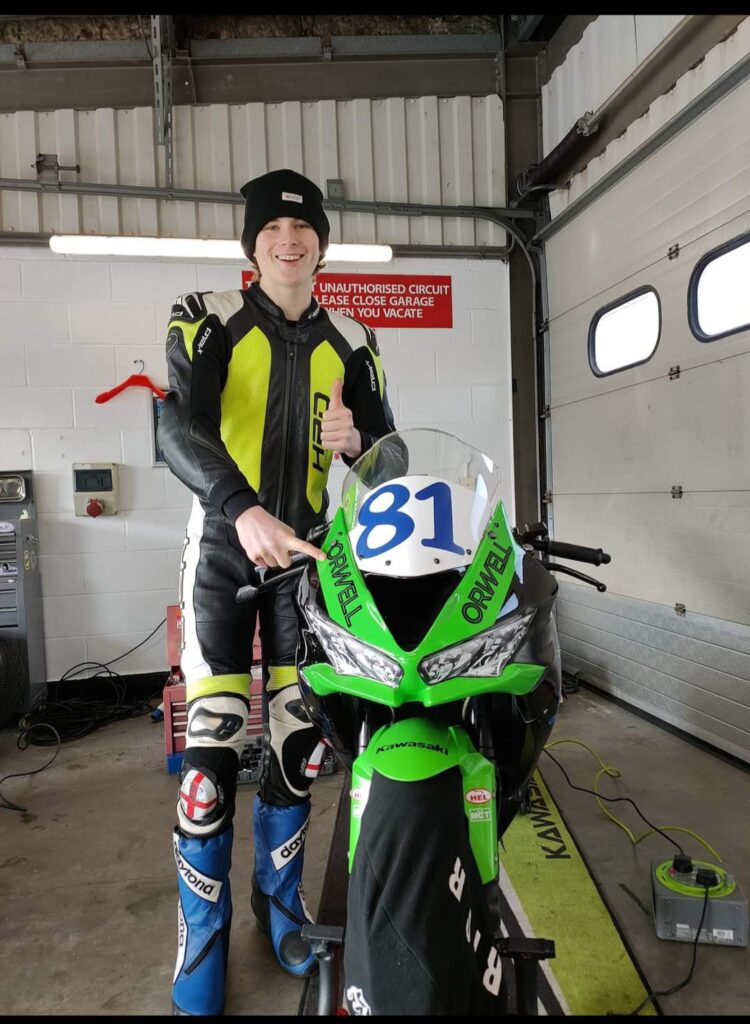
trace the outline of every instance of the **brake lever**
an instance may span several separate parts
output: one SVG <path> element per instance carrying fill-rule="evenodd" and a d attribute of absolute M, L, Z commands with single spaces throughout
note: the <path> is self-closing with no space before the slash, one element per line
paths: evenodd
<path fill-rule="evenodd" d="M 546 563 L 545 567 L 551 571 L 561 572 L 569 575 L 581 581 L 593 586 L 600 592 L 605 592 L 607 589 L 606 585 L 576 570 L 569 567 L 554 563 Z"/>
<path fill-rule="evenodd" d="M 275 574 L 266 580 L 267 574 L 275 569 L 266 566 L 262 567 L 257 567 L 256 571 L 260 581 L 258 585 L 246 585 L 238 590 L 235 597 L 235 602 L 241 604 L 254 599 L 281 583 L 301 573 L 305 568 L 311 557 L 303 552 L 296 552 L 291 558 L 292 565 L 283 572 Z"/>

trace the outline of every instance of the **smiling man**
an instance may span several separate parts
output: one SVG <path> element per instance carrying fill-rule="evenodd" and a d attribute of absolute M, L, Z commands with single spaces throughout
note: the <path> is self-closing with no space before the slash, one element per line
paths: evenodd
<path fill-rule="evenodd" d="M 169 467 L 195 494 L 180 573 L 184 644 L 181 663 L 187 686 L 188 722 L 174 837 L 179 889 L 178 954 L 172 994 L 175 1014 L 212 1016 L 222 1012 L 231 912 L 229 877 L 239 756 L 246 738 L 253 636 L 259 615 L 263 650 L 264 744 L 259 792 L 254 805 L 254 862 L 252 907 L 260 927 L 269 934 L 278 963 L 300 978 L 315 969 L 315 960 L 299 933 L 307 917 L 300 888 L 310 800 L 308 790 L 323 761 L 319 740 L 299 700 L 295 665 L 297 626 L 290 584 L 282 584 L 254 604 L 235 604 L 237 589 L 256 581 L 256 566 L 287 567 L 294 551 L 325 557 L 307 538 L 309 530 L 324 521 L 328 504 L 326 482 L 334 451 L 350 463 L 394 427 L 374 334 L 358 322 L 320 307 L 312 296 L 312 284 L 328 245 L 329 225 L 318 186 L 294 170 L 277 170 L 250 181 L 240 190 L 246 202 L 241 245 L 257 274 L 249 289 L 181 296 L 172 310 L 167 339 L 170 390 L 165 400 L 157 439 Z"/>

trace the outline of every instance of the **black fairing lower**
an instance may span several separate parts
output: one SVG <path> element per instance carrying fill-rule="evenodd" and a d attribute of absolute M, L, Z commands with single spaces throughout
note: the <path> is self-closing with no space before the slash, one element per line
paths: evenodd
<path fill-rule="evenodd" d="M 555 616 L 557 584 L 553 577 L 536 558 L 527 555 L 524 561 L 524 584 L 515 586 L 520 612 L 536 605 L 537 611 L 524 642 L 514 656 L 513 663 L 527 663 L 546 666 L 545 673 L 532 691 L 520 696 L 499 693 L 478 695 L 469 702 L 467 726 L 477 749 L 496 764 L 499 778 L 498 836 L 502 836 L 520 808 L 525 796 L 526 786 L 537 764 L 556 718 L 562 691 L 561 659 Z"/>
<path fill-rule="evenodd" d="M 397 717 L 430 716 L 430 711 L 444 720 L 462 721 L 478 750 L 496 764 L 499 781 L 498 834 L 503 835 L 524 800 L 526 785 L 537 763 L 555 720 L 561 695 L 561 670 L 559 644 L 554 616 L 557 582 L 534 556 L 527 554 L 523 563 L 523 584 L 515 577 L 511 591 L 519 601 L 514 614 L 536 608 L 536 613 L 524 642 L 512 661 L 545 666 L 545 673 L 532 691 L 522 697 L 499 693 L 484 694 L 470 699 L 463 708 L 457 703 L 428 710 L 421 705 L 404 705 L 397 714 L 385 706 L 344 694 L 334 694 L 321 698 L 304 681 L 304 668 L 308 665 L 330 661 L 311 629 L 303 607 L 311 599 L 323 606 L 314 566 L 303 574 L 297 593 L 296 606 L 300 624 L 298 660 L 301 693 L 308 715 L 345 766 L 349 768 L 374 732 Z"/>

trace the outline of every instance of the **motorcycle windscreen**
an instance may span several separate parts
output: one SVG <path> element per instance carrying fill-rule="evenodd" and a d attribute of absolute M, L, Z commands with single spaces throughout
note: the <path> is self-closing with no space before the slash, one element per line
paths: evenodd
<path fill-rule="evenodd" d="M 342 504 L 356 563 L 361 571 L 386 576 L 410 578 L 438 573 L 470 565 L 484 530 L 499 498 L 500 474 L 490 458 L 452 435 L 431 429 L 415 429 L 394 433 L 382 438 L 354 464 L 344 481 Z"/>

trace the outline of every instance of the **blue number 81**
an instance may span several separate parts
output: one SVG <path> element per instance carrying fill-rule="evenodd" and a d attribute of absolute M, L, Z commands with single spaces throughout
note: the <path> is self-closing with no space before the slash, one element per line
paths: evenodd
<path fill-rule="evenodd" d="M 376 556 L 403 542 L 413 533 L 415 526 L 413 519 L 407 514 L 399 511 L 409 500 L 410 494 L 407 487 L 395 483 L 383 487 L 366 499 L 359 512 L 359 522 L 364 528 L 357 541 L 356 554 L 358 558 L 366 558 Z M 395 531 L 394 535 L 385 542 L 376 547 L 371 547 L 367 541 L 371 532 L 376 526 L 392 526 Z M 371 510 L 372 503 L 385 494 L 390 494 L 393 499 L 391 504 L 384 509 L 376 511 Z"/>

